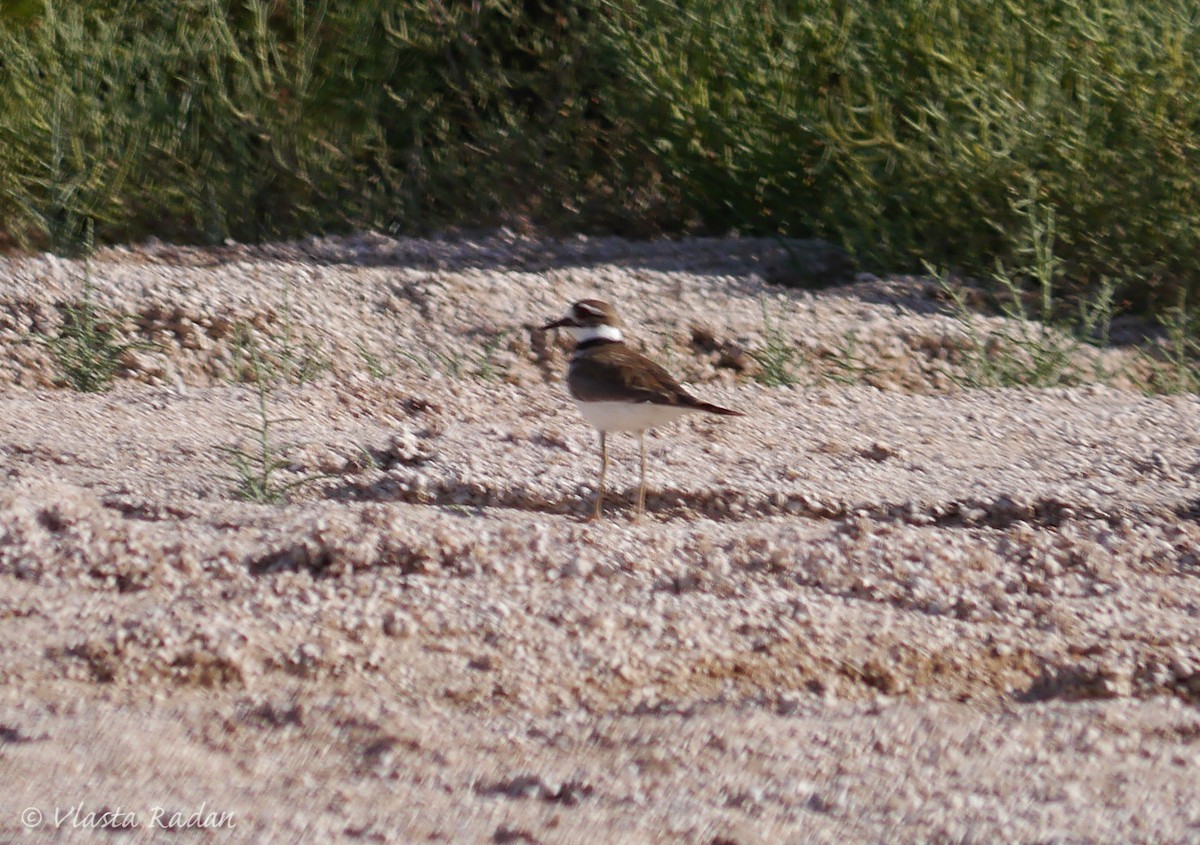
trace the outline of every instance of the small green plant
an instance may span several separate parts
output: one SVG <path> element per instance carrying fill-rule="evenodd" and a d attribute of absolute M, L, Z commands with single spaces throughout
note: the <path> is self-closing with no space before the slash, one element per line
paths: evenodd
<path fill-rule="evenodd" d="M 321 350 L 319 344 L 311 338 L 298 335 L 293 326 L 291 301 L 289 293 L 286 289 L 283 296 L 283 317 L 281 333 L 278 340 L 276 355 L 278 368 L 286 379 L 296 384 L 303 385 L 315 379 L 330 369 L 331 363 Z"/>
<path fill-rule="evenodd" d="M 1076 323 L 1078 337 L 1102 350 L 1109 345 L 1112 322 L 1116 306 L 1115 299 L 1117 287 L 1115 280 L 1109 277 L 1103 277 L 1094 296 L 1080 298 Z M 1105 370 L 1103 359 L 1097 354 L 1093 369 L 1093 378 L 1099 382 L 1108 381 L 1114 374 Z"/>
<path fill-rule="evenodd" d="M 859 352 L 859 343 L 856 332 L 850 331 L 845 336 L 842 343 L 828 359 L 833 368 L 832 372 L 825 372 L 824 377 L 839 384 L 848 385 L 857 384 L 865 378 L 877 374 L 878 369 L 869 364 L 864 356 Z"/>
<path fill-rule="evenodd" d="M 506 367 L 495 362 L 494 357 L 496 352 L 500 347 L 505 339 L 509 335 L 509 331 L 504 330 L 495 333 L 484 342 L 475 357 L 475 367 L 473 375 L 486 381 L 490 381 L 503 375 L 506 371 Z"/>
<path fill-rule="evenodd" d="M 1149 388 L 1154 392 L 1173 394 L 1194 393 L 1200 390 L 1200 370 L 1198 366 L 1200 355 L 1200 317 L 1195 308 L 1188 306 L 1186 290 L 1180 289 L 1177 304 L 1166 309 L 1157 318 L 1166 336 L 1148 352 L 1142 351 L 1150 368 Z"/>
<path fill-rule="evenodd" d="M 788 341 L 777 320 L 773 319 L 769 309 L 768 299 L 764 296 L 760 301 L 763 318 L 763 347 L 751 353 L 760 368 L 755 377 L 758 382 L 769 387 L 790 386 L 798 383 L 792 368 L 800 356 L 796 347 Z"/>
<path fill-rule="evenodd" d="M 274 388 L 271 369 L 265 365 L 252 334 L 246 342 L 257 395 L 256 415 L 254 421 L 239 424 L 250 433 L 253 445 L 249 448 L 238 446 L 220 446 L 237 475 L 226 478 L 234 484 L 234 495 L 240 499 L 261 504 L 277 504 L 287 501 L 291 492 L 323 478 L 324 474 L 312 474 L 285 482 L 279 481 L 279 473 L 292 466 L 287 457 L 294 445 L 280 445 L 275 442 L 275 431 L 278 426 L 299 421 L 295 418 L 270 416 L 269 401 Z"/>
<path fill-rule="evenodd" d="M 435 352 L 431 353 L 431 357 L 438 363 L 443 371 L 449 376 L 454 379 L 462 378 L 466 373 L 467 358 L 466 354 L 460 351 L 449 354 L 444 354 L 440 352 Z"/>
<path fill-rule="evenodd" d="M 90 281 L 85 283 L 82 299 L 62 306 L 63 319 L 57 335 L 39 335 L 38 340 L 49 349 L 63 380 L 73 389 L 83 392 L 101 392 L 109 387 L 122 366 L 121 362 L 126 353 L 134 349 L 143 348 L 148 344 L 121 341 L 116 327 L 112 321 L 103 317 L 93 301 L 93 287 Z"/>
<path fill-rule="evenodd" d="M 960 385 L 973 388 L 1029 386 L 1050 387 L 1082 383 L 1087 380 L 1106 381 L 1111 377 L 1098 355 L 1091 373 L 1080 368 L 1081 353 L 1086 346 L 1102 346 L 1107 343 L 1114 311 L 1115 283 L 1106 277 L 1092 296 L 1081 298 L 1074 318 L 1062 318 L 1054 287 L 1061 274 L 1061 263 L 1055 254 L 1055 214 L 1053 208 L 1039 204 L 1032 198 L 1020 205 L 1029 228 L 1023 253 L 1029 262 L 1015 276 L 998 263 L 993 275 L 1000 293 L 1000 312 L 1006 319 L 1003 326 L 988 332 L 967 302 L 964 290 L 952 284 L 947 274 L 941 273 L 926 263 L 926 270 L 939 279 L 943 291 L 952 303 L 954 315 L 966 335 L 965 374 L 950 374 Z M 1035 306 L 1026 305 L 1029 295 L 1018 278 L 1032 280 Z"/>
<path fill-rule="evenodd" d="M 361 467 L 366 470 L 376 471 L 382 469 L 383 466 L 378 457 L 369 449 L 365 447 L 360 447 L 358 458 L 358 462 Z"/>
<path fill-rule="evenodd" d="M 434 362 L 437 358 L 424 358 L 412 352 L 405 350 L 400 350 L 399 354 L 401 358 L 406 360 L 417 367 L 426 377 L 431 377 L 434 373 Z"/>
<path fill-rule="evenodd" d="M 146 341 L 124 341 L 120 340 L 119 321 L 103 315 L 94 300 L 95 288 L 90 276 L 91 226 L 90 221 L 86 224 L 83 291 L 80 300 L 62 306 L 62 322 L 56 335 L 38 334 L 36 339 L 49 349 L 63 380 L 73 389 L 83 392 L 102 392 L 110 386 L 122 366 L 122 361 L 128 352 L 139 349 L 153 348 L 153 344 Z"/>
<path fill-rule="evenodd" d="M 942 277 L 941 286 L 953 304 L 955 317 L 966 333 L 965 356 L 965 374 L 951 373 L 951 377 L 962 386 L 972 388 L 1013 387 L 1019 386 L 1048 387 L 1071 383 L 1076 381 L 1073 360 L 1079 343 L 1074 337 L 1041 320 L 1031 317 L 1022 300 L 1023 290 L 1005 274 L 999 272 L 995 275 L 1008 297 L 1001 307 L 1002 314 L 1010 321 L 1003 327 L 988 331 L 966 301 L 966 293 Z"/>
<path fill-rule="evenodd" d="M 311 382 L 331 368 L 331 363 L 316 341 L 297 332 L 293 326 L 290 298 L 285 291 L 282 307 L 283 316 L 279 334 L 261 345 L 249 324 L 238 324 L 232 335 L 234 381 L 257 382 L 261 370 L 271 382 L 281 381 L 301 385 Z"/>
<path fill-rule="evenodd" d="M 395 367 L 380 360 L 380 358 L 370 351 L 361 339 L 355 343 L 357 350 L 369 374 L 373 379 L 382 380 L 394 375 Z"/>
<path fill-rule="evenodd" d="M 505 329 L 492 335 L 473 353 L 458 351 L 448 355 L 434 350 L 425 359 L 411 352 L 401 351 L 401 356 L 413 363 L 429 378 L 438 368 L 454 380 L 470 376 L 489 381 L 501 376 L 507 371 L 506 367 L 497 363 L 494 358 L 496 352 L 510 332 Z"/>

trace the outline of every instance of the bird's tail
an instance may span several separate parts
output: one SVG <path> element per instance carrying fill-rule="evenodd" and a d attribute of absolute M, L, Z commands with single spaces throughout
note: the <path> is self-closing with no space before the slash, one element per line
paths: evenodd
<path fill-rule="evenodd" d="M 696 410 L 718 415 L 731 416 L 745 416 L 743 412 L 726 408 L 718 405 L 700 400 L 695 400 L 690 406 Z"/>

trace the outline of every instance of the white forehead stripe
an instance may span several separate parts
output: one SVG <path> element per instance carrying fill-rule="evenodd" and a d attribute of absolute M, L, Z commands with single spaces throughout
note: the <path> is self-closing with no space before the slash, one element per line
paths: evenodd
<path fill-rule="evenodd" d="M 575 306 L 576 311 L 599 317 L 606 316 L 603 310 L 587 303 L 581 301 L 576 303 Z"/>

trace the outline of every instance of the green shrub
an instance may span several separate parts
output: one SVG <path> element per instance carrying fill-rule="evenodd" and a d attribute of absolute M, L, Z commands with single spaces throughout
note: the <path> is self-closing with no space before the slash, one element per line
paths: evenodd
<path fill-rule="evenodd" d="M 358 227 L 417 233 L 447 226 L 528 222 L 560 231 L 601 228 L 631 234 L 701 231 L 820 235 L 846 245 L 868 268 L 915 270 L 925 261 L 982 277 L 998 264 L 1021 267 L 1022 207 L 1031 199 L 1055 212 L 1063 293 L 1081 294 L 1116 279 L 1120 297 L 1135 306 L 1175 303 L 1175 288 L 1196 289 L 1200 262 L 1200 17 L 1187 0 L 1017 0 L 993 4 L 955 0 L 770 0 L 747 5 L 719 0 L 618 0 L 554 3 L 543 0 L 84 0 L 0 5 L 0 239 L 68 251 L 78 242 L 81 220 L 95 219 L 101 241 L 159 237 L 203 242 L 287 237 Z"/>
<path fill-rule="evenodd" d="M 866 264 L 892 270 L 918 267 L 921 258 L 983 276 L 997 262 L 1017 266 L 1023 237 L 1022 208 L 1030 196 L 1054 209 L 1064 275 L 1079 291 L 1110 277 L 1123 281 L 1123 295 L 1148 304 L 1164 286 L 1194 283 L 1200 266 L 1200 169 L 1200 17 L 1186 0 L 1066 0 L 986 4 L 961 0 L 731 4 L 717 0 L 625 2 L 623 66 L 645 144 L 656 151 L 665 181 L 679 185 L 684 201 L 714 226 L 829 236 L 851 248 Z"/>
<path fill-rule="evenodd" d="M 39 334 L 34 337 L 50 351 L 62 382 L 73 389 L 82 392 L 102 392 L 109 388 L 122 368 L 125 356 L 132 351 L 152 348 L 150 344 L 136 341 L 128 342 L 121 340 L 121 316 L 106 315 L 94 304 L 91 281 L 86 279 L 82 296 L 79 300 L 61 305 L 62 323 L 56 334 Z"/>
<path fill-rule="evenodd" d="M 70 3 L 49 1 L 36 25 L 0 24 L 0 168 L 0 205 L 8 238 L 27 245 L 69 249 L 81 219 L 95 219 L 101 241 L 157 236 L 189 241 L 259 240 L 358 227 L 413 232 L 445 226 L 578 217 L 626 219 L 626 194 L 644 189 L 645 180 L 621 177 L 608 167 L 614 129 L 595 117 L 602 80 L 611 77 L 588 14 L 508 0 L 485 2 L 293 2 L 193 0 Z"/>

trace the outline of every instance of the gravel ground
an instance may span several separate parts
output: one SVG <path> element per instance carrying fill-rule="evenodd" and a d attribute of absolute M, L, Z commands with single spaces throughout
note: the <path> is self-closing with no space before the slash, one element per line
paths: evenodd
<path fill-rule="evenodd" d="M 867 277 L 817 294 L 770 286 L 819 245 L 736 240 L 633 243 L 610 239 L 543 242 L 502 234 L 428 242 L 367 236 L 255 248 L 185 249 L 157 244 L 101 251 L 87 266 L 46 256 L 0 259 L 0 341 L 9 362 L 0 399 L 0 626 L 0 839 L 37 829 L 48 840 L 159 841 L 165 825 L 204 828 L 203 841 L 774 843 L 782 842 L 1151 843 L 1200 841 L 1200 652 L 1194 632 L 1200 605 L 1200 405 L 1194 397 L 1148 397 L 1112 384 L 1049 390 L 963 390 L 964 333 L 928 279 Z M 565 344 L 535 329 L 584 295 L 616 303 L 638 344 L 712 400 L 747 412 L 738 420 L 688 419 L 651 434 L 648 517 L 636 524 L 637 440 L 613 437 L 607 521 L 585 524 L 598 471 L 598 443 L 564 395 Z M 90 295 L 134 341 L 114 390 L 93 396 L 64 389 L 43 335 L 55 335 L 86 282 Z M 280 381 L 263 394 L 290 502 L 271 505 L 240 501 L 229 449 L 254 450 L 260 393 L 245 381 L 255 351 Z M 779 339 L 794 385 L 768 389 L 752 378 Z"/>

